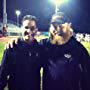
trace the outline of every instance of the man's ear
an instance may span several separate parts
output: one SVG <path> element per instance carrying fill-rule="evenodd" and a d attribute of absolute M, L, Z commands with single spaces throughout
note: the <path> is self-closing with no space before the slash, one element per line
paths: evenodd
<path fill-rule="evenodd" d="M 71 27 L 71 23 L 65 23 L 65 25 L 68 30 L 72 29 Z M 71 30 L 71 31 L 72 31 L 73 30 Z"/>
<path fill-rule="evenodd" d="M 70 28 L 70 35 L 73 36 L 73 30 L 74 29 Z"/>
<path fill-rule="evenodd" d="M 73 34 L 73 29 L 71 28 L 72 24 L 70 23 L 65 23 L 65 25 L 68 31 L 70 31 L 70 36 L 74 35 Z"/>

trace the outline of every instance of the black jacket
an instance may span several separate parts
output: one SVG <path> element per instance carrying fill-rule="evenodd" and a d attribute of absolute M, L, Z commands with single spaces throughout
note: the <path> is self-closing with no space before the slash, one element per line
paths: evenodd
<path fill-rule="evenodd" d="M 0 90 L 3 90 L 7 83 L 8 83 L 8 86 L 9 90 L 40 90 L 40 55 L 39 51 L 40 53 L 40 48 L 36 40 L 31 44 L 28 44 L 23 41 L 24 40 L 19 40 L 18 44 L 16 45 L 13 46 L 15 47 L 5 50 L 3 57 L 2 64 L 1 63 L 0 79 Z"/>
<path fill-rule="evenodd" d="M 0 90 L 3 90 L 3 88 L 6 84 L 8 81 L 8 84 L 9 90 L 40 90 L 40 68 L 42 65 L 44 69 L 43 84 L 43 90 L 90 90 L 89 83 L 90 85 L 90 63 L 89 56 L 85 48 L 78 42 L 72 37 L 66 44 L 62 45 L 53 45 L 51 44 L 49 39 L 47 39 L 41 40 L 40 44 L 38 46 L 37 42 L 32 44 L 33 45 L 29 45 L 22 41 L 12 49 L 9 49 L 5 51 L 2 62 L 0 74 Z"/>
<path fill-rule="evenodd" d="M 49 39 L 47 39 L 41 40 L 41 42 L 45 49 L 46 54 L 43 56 L 46 57 L 42 60 L 46 62 L 43 65 L 44 69 L 43 84 L 43 90 L 90 90 L 90 62 L 89 55 L 85 48 L 77 41 L 76 40 L 73 36 L 68 42 L 62 45 L 53 45 L 51 44 Z"/>

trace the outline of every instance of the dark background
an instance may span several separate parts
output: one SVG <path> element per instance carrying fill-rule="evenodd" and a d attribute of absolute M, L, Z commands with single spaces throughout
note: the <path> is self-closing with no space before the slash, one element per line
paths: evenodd
<path fill-rule="evenodd" d="M 22 17 L 27 14 L 35 15 L 38 19 L 38 25 L 40 30 L 44 31 L 48 31 L 48 29 L 51 17 L 54 13 L 55 9 L 55 5 L 51 2 L 49 1 L 51 0 L 7 0 L 7 12 L 8 20 L 12 20 L 12 21 L 16 22 L 16 19 L 15 10 L 18 9 L 21 11 L 20 20 L 21 22 Z M 67 15 L 70 20 L 70 21 L 72 24 L 72 26 L 75 32 L 90 33 L 90 11 L 89 13 L 90 9 L 89 11 L 90 7 L 90 1 L 88 0 L 69 0 L 69 2 L 67 3 L 62 4 L 59 9 L 61 9 L 59 10 L 65 13 L 65 15 Z M 2 19 L 3 11 L 2 13 L 3 9 L 3 0 L 0 0 L 0 19 Z"/>

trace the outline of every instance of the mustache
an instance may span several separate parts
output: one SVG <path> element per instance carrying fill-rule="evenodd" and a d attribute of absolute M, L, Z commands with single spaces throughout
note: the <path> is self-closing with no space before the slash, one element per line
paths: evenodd
<path fill-rule="evenodd" d="M 23 34 L 24 36 L 29 35 L 33 35 L 37 34 L 38 28 L 37 28 L 33 30 L 23 30 Z"/>
<path fill-rule="evenodd" d="M 33 37 L 35 36 L 35 33 L 31 33 L 26 31 L 24 32 L 24 36 L 29 35 Z"/>

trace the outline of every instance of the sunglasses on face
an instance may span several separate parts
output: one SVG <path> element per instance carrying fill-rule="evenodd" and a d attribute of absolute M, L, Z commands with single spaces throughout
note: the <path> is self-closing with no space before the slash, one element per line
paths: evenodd
<path fill-rule="evenodd" d="M 63 24 L 59 24 L 55 23 L 53 24 L 52 24 L 55 29 L 58 27 L 60 27 L 61 29 L 62 25 Z"/>
<path fill-rule="evenodd" d="M 26 26 L 23 28 L 28 29 L 35 30 L 37 28 L 34 26 L 30 26 L 32 27 Z"/>

